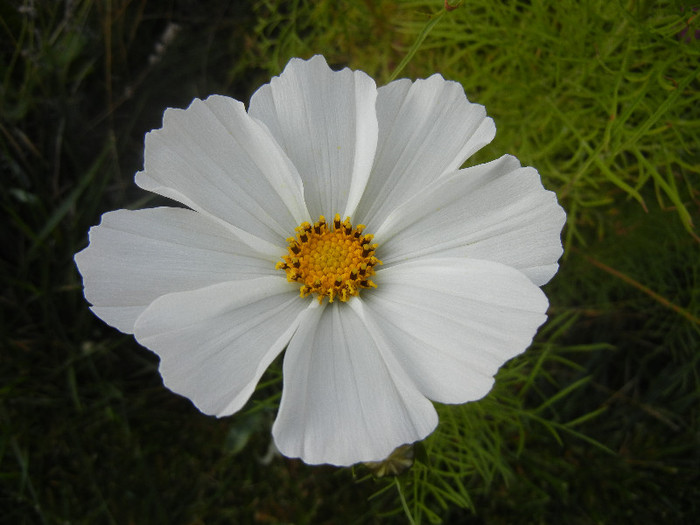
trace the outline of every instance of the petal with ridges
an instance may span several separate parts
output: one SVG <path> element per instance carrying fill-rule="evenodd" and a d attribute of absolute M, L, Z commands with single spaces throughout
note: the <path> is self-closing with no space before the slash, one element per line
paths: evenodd
<path fill-rule="evenodd" d="M 379 139 L 372 174 L 357 214 L 370 230 L 376 229 L 393 208 L 418 193 L 426 186 L 445 173 L 453 171 L 460 167 L 467 158 L 491 141 L 495 135 L 495 126 L 492 119 L 488 118 L 484 107 L 468 101 L 461 85 L 455 82 L 445 80 L 438 74 L 415 82 L 402 78 L 378 89 L 377 110 L 379 126 Z"/>
<path fill-rule="evenodd" d="M 137 341 L 160 356 L 160 372 L 166 386 L 174 392 L 187 397 L 204 413 L 221 417 L 235 413 L 245 405 L 266 368 L 284 348 L 297 328 L 301 314 L 308 306 L 308 302 L 299 300 L 297 287 L 278 277 L 263 277 L 255 279 L 223 283 L 197 290 L 166 295 L 153 302 L 137 320 L 134 333 Z"/>
<path fill-rule="evenodd" d="M 232 237 L 226 229 L 202 214 L 187 209 L 162 207 L 135 211 L 119 210 L 103 214 L 101 224 L 90 229 L 90 245 L 74 257 L 83 279 L 85 297 L 93 305 L 92 310 L 107 323 L 126 333 L 132 333 L 135 320 L 155 298 L 169 293 L 201 288 L 219 282 L 279 274 L 274 268 L 275 259 L 266 258 Z"/>
<path fill-rule="evenodd" d="M 424 439 L 437 425 L 437 415 L 431 403 L 417 391 L 387 348 L 387 343 L 367 328 L 362 302 L 356 298 L 347 303 L 327 305 L 308 309 L 285 354 L 283 372 L 284 382 L 282 400 L 273 433 L 277 447 L 286 456 L 299 457 L 308 464 L 330 463 L 336 465 L 348 465 L 363 461 L 384 460 L 397 446 Z"/>
<path fill-rule="evenodd" d="M 506 266 L 488 261 L 450 258 L 446 259 L 425 259 L 380 270 L 374 278 L 379 288 L 363 295 L 362 299 L 375 325 L 371 330 L 383 333 L 396 358 L 419 390 L 431 400 L 446 403 L 462 403 L 479 399 L 488 393 L 493 383 L 493 376 L 506 361 L 526 350 L 540 325 L 546 320 L 547 298 L 539 288 L 520 272 Z"/>
<path fill-rule="evenodd" d="M 273 246 L 283 241 L 298 224 L 310 218 L 304 204 L 302 182 L 295 168 L 265 127 L 247 114 L 242 103 L 234 99 L 221 96 L 211 96 L 203 101 L 196 98 L 186 110 L 169 108 L 163 116 L 163 127 L 147 134 L 146 138 L 144 170 L 136 175 L 136 183 L 144 189 L 175 199 L 192 208 L 222 220 L 245 242 L 255 244 L 255 238 Z"/>
<path fill-rule="evenodd" d="M 565 213 L 558 204 L 555 193 L 543 189 L 538 172 L 532 167 L 523 168 L 515 157 L 506 155 L 492 162 L 472 167 L 447 175 L 425 189 L 422 193 L 395 209 L 375 233 L 375 239 L 379 244 L 378 257 L 388 266 L 403 261 L 424 257 L 465 257 L 496 261 L 518 269 L 530 277 L 536 285 L 545 284 L 556 273 L 558 260 L 562 253 L 560 234 L 565 221 Z"/>
<path fill-rule="evenodd" d="M 249 113 L 267 126 L 296 167 L 303 181 L 306 202 L 312 217 L 335 214 L 352 215 L 363 192 L 371 169 L 377 142 L 377 121 L 375 106 L 377 91 L 374 81 L 363 72 L 346 69 L 336 72 L 331 70 L 322 56 L 316 56 L 309 60 L 292 59 L 279 77 L 274 78 L 255 92 L 251 99 Z"/>

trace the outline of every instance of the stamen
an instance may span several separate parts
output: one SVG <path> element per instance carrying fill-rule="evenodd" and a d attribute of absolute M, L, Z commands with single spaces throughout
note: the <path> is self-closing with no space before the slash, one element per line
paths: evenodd
<path fill-rule="evenodd" d="M 316 234 L 320 234 L 322 230 L 326 231 L 325 230 L 326 221 L 324 216 L 320 216 L 319 220 L 314 226 L 314 230 Z"/>

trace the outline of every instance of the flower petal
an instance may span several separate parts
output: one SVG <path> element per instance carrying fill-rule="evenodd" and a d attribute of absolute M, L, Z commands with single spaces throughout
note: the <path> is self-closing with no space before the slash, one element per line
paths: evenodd
<path fill-rule="evenodd" d="M 543 189 L 538 172 L 532 167 L 523 168 L 515 157 L 506 155 L 492 162 L 464 169 L 445 176 L 416 196 L 394 210 L 375 233 L 375 239 L 379 244 L 378 256 L 386 266 L 399 262 L 421 257 L 465 257 L 496 261 L 518 269 L 527 275 L 537 286 L 546 283 L 557 272 L 557 262 L 562 253 L 560 234 L 565 221 L 565 213 L 558 204 L 555 193 Z"/>
<path fill-rule="evenodd" d="M 90 229 L 90 245 L 74 257 L 83 279 L 85 297 L 93 305 L 92 310 L 107 323 L 126 333 L 131 333 L 137 317 L 157 298 L 168 293 L 200 288 L 219 282 L 279 274 L 274 268 L 274 260 L 265 258 L 231 236 L 228 230 L 204 215 L 187 209 L 163 207 L 136 211 L 120 210 L 103 214 L 101 224 Z"/>
<path fill-rule="evenodd" d="M 491 141 L 495 135 L 495 126 L 492 119 L 488 118 L 484 107 L 468 101 L 461 85 L 455 82 L 445 80 L 437 74 L 425 79 L 413 81 L 402 78 L 378 89 L 377 110 L 379 125 L 379 139 L 372 174 L 357 213 L 370 230 L 376 230 L 393 208 L 422 191 L 424 187 L 446 173 L 456 170 L 470 156 Z"/>
<path fill-rule="evenodd" d="M 295 168 L 265 127 L 248 115 L 242 103 L 234 99 L 221 96 L 212 96 L 203 101 L 196 98 L 186 110 L 169 108 L 163 116 L 163 128 L 149 132 L 146 137 L 144 170 L 136 175 L 136 183 L 142 188 L 174 199 L 194 209 L 208 214 L 227 223 L 228 227 L 243 240 L 262 250 L 274 251 L 274 246 L 284 240 L 297 225 L 309 218 L 303 199 L 303 186 Z"/>
<path fill-rule="evenodd" d="M 136 321 L 135 336 L 138 342 L 158 354 L 161 360 L 159 369 L 166 386 L 174 392 L 187 397 L 204 413 L 221 417 L 232 414 L 244 406 L 266 368 L 283 349 L 296 329 L 302 312 L 308 307 L 308 303 L 299 300 L 297 287 L 278 277 L 264 277 L 256 279 L 223 283 L 197 290 L 166 295 L 154 301 Z"/>
<path fill-rule="evenodd" d="M 479 399 L 488 393 L 493 383 L 493 376 L 501 365 L 528 347 L 537 329 L 546 319 L 547 299 L 541 290 L 519 271 L 497 263 L 470 259 L 424 259 L 383 269 L 376 274 L 377 289 L 363 295 L 363 301 L 375 325 L 371 330 L 381 332 L 392 345 L 391 350 L 418 389 L 430 399 L 444 403 L 462 403 Z"/>
<path fill-rule="evenodd" d="M 361 300 L 353 299 L 347 303 L 309 308 L 286 352 L 283 371 L 284 383 L 282 399 L 277 419 L 273 427 L 273 434 L 277 447 L 286 456 L 299 457 L 308 464 L 330 463 L 336 465 L 349 465 L 363 461 L 384 460 L 397 446 L 423 439 L 436 427 L 437 416 L 432 404 L 416 390 L 388 349 L 387 343 L 368 330 Z"/>
<path fill-rule="evenodd" d="M 336 72 L 331 70 L 322 56 L 316 56 L 308 60 L 292 59 L 281 74 L 255 92 L 251 99 L 249 111 L 250 115 L 264 122 L 297 168 L 303 181 L 306 201 L 311 216 L 315 219 L 321 214 L 330 215 L 341 212 L 344 216 L 352 215 L 363 192 L 371 169 L 377 142 L 377 119 L 375 111 L 377 92 L 374 81 L 363 72 L 346 69 Z"/>

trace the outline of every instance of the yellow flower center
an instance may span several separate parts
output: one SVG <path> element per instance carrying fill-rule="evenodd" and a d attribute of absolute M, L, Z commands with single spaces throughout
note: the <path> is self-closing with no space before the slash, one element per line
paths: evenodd
<path fill-rule="evenodd" d="M 288 255 L 282 256 L 283 262 L 276 263 L 276 269 L 282 269 L 286 271 L 288 281 L 301 283 L 300 296 L 305 297 L 311 294 L 316 294 L 320 303 L 327 296 L 330 303 L 337 298 L 345 302 L 352 296 L 358 295 L 362 288 L 377 287 L 369 278 L 375 274 L 374 266 L 382 263 L 374 255 L 378 244 L 371 244 L 372 235 L 363 234 L 364 225 L 358 225 L 353 229 L 349 216 L 341 223 L 340 215 L 336 213 L 331 229 L 322 215 L 314 225 L 306 222 L 295 228 L 296 236 L 288 239 Z"/>

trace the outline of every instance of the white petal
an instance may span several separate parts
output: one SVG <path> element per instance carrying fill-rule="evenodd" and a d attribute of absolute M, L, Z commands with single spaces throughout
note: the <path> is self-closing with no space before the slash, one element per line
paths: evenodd
<path fill-rule="evenodd" d="M 420 257 L 465 257 L 496 261 L 519 269 L 539 285 L 546 283 L 557 271 L 557 262 L 562 253 L 560 234 L 565 221 L 565 213 L 558 204 L 555 193 L 543 189 L 538 172 L 532 167 L 522 168 L 515 157 L 505 156 L 497 160 L 455 172 L 444 177 L 393 211 L 382 226 L 375 231 L 375 239 L 379 244 L 378 256 L 387 267 L 395 263 Z"/>
<path fill-rule="evenodd" d="M 495 135 L 495 126 L 491 118 L 487 118 L 484 106 L 468 102 L 461 84 L 445 80 L 438 74 L 413 82 L 406 79 L 395 81 L 378 89 L 377 112 L 379 123 L 379 139 L 372 174 L 357 214 L 368 227 L 368 231 L 376 230 L 393 208 L 420 192 L 426 186 L 444 174 L 458 169 L 467 158 L 491 141 Z"/>
<path fill-rule="evenodd" d="M 263 86 L 252 96 L 249 111 L 250 115 L 264 122 L 295 165 L 304 183 L 305 197 L 309 211 L 314 220 L 321 214 L 333 216 L 337 212 L 345 216 L 352 215 L 363 192 L 371 169 L 377 142 L 377 120 L 375 110 L 377 91 L 374 81 L 363 72 L 346 69 L 336 72 L 331 70 L 322 56 L 316 56 L 307 61 L 292 59 L 280 76 Z"/>
<path fill-rule="evenodd" d="M 85 297 L 93 305 L 92 310 L 107 323 L 126 333 L 132 333 L 135 320 L 153 300 L 167 293 L 196 289 L 220 282 L 279 274 L 274 268 L 275 260 L 265 258 L 231 236 L 229 231 L 202 214 L 187 209 L 173 208 L 156 208 L 136 211 L 120 210 L 103 214 L 101 224 L 90 229 L 90 245 L 74 257 L 83 279 Z"/>
<path fill-rule="evenodd" d="M 144 171 L 137 174 L 136 183 L 142 188 L 174 199 L 198 211 L 204 212 L 225 222 L 245 242 L 255 244 L 256 238 L 273 246 L 284 240 L 297 225 L 309 218 L 303 199 L 303 186 L 295 168 L 265 127 L 250 117 L 241 102 L 224 96 L 212 96 L 203 101 L 196 98 L 186 110 L 169 108 L 164 115 L 162 128 L 148 133 L 146 137 Z"/>
<path fill-rule="evenodd" d="M 478 260 L 449 258 L 445 259 L 426 259 L 379 270 L 374 279 L 379 288 L 363 295 L 363 300 L 378 331 L 383 333 L 397 359 L 422 393 L 432 400 L 444 403 L 463 403 L 481 398 L 489 392 L 493 383 L 493 376 L 501 365 L 528 347 L 537 329 L 546 319 L 547 300 L 542 291 L 520 272 L 501 264 Z"/>
<path fill-rule="evenodd" d="M 348 465 L 363 461 L 384 460 L 397 446 L 424 439 L 437 425 L 437 415 L 431 403 L 417 391 L 387 348 L 387 343 L 368 329 L 361 300 L 354 299 L 346 303 L 309 309 L 289 344 L 284 360 L 284 387 L 279 413 L 272 430 L 277 447 L 286 456 L 299 457 L 308 464 L 330 463 L 336 465 Z"/>
<path fill-rule="evenodd" d="M 138 342 L 158 354 L 161 360 L 159 369 L 166 386 L 174 392 L 187 397 L 204 413 L 219 416 L 230 415 L 244 406 L 266 368 L 283 349 L 297 328 L 301 312 L 308 307 L 308 302 L 298 300 L 298 287 L 286 282 L 284 278 L 265 277 L 256 279 L 217 284 L 203 289 L 166 295 L 153 302 L 136 321 L 135 336 Z"/>

